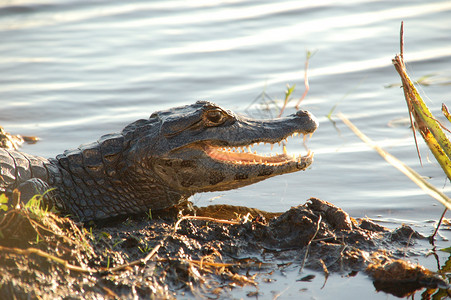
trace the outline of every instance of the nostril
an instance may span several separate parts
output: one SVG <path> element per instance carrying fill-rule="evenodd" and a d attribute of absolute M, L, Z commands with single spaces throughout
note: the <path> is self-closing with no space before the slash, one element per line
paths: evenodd
<path fill-rule="evenodd" d="M 314 132 L 317 128 L 319 124 L 317 118 L 311 113 L 308 111 L 300 110 L 298 111 L 297 111 L 295 115 L 298 117 L 302 117 L 305 122 L 308 122 L 304 125 L 310 124 L 310 128 L 305 130 L 308 130 L 306 131 Z M 307 119 L 309 120 L 306 120 Z"/>
<path fill-rule="evenodd" d="M 296 115 L 299 116 L 303 116 L 310 115 L 310 113 L 308 111 L 300 110 L 296 112 Z"/>

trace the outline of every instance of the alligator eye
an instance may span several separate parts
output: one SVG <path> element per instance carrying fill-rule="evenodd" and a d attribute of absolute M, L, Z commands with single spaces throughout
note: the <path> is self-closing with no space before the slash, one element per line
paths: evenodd
<path fill-rule="evenodd" d="M 210 111 L 206 111 L 204 116 L 205 116 L 206 125 L 209 126 L 214 126 L 222 124 L 226 119 L 226 115 L 220 110 L 208 110 Z"/>

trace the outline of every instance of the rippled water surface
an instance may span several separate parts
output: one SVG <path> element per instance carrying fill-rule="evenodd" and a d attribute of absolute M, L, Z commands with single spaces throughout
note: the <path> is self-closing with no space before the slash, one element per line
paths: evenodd
<path fill-rule="evenodd" d="M 438 116 L 442 101 L 451 107 L 451 1 L 445 1 L 257 1 L 41 1 L 13 0 L 0 3 L 0 124 L 10 132 L 40 136 L 40 143 L 23 147 L 26 152 L 49 157 L 80 144 L 93 141 L 103 134 L 120 130 L 127 124 L 139 118 L 147 118 L 153 111 L 191 103 L 200 99 L 209 100 L 240 113 L 258 117 L 276 116 L 277 108 L 263 112 L 262 92 L 281 104 L 287 84 L 296 84 L 295 99 L 304 93 L 304 64 L 307 50 L 314 52 L 308 71 L 310 90 L 301 107 L 317 115 L 321 125 L 307 145 L 315 152 L 315 164 L 305 172 L 284 175 L 238 190 L 197 195 L 192 199 L 196 204 L 225 203 L 250 206 L 273 211 L 283 211 L 313 196 L 332 202 L 356 217 L 369 216 L 393 228 L 405 222 L 427 236 L 444 209 L 359 140 L 332 114 L 333 123 L 325 117 L 332 109 L 343 112 L 365 133 L 447 193 L 451 191 L 442 172 L 425 147 L 421 146 L 424 165 L 420 166 L 407 120 L 406 106 L 391 59 L 399 52 L 399 29 L 401 20 L 405 21 L 405 58 L 413 79 L 426 78 L 421 88 L 433 112 Z M 366 282 L 361 290 L 358 281 L 330 281 L 323 294 L 317 294 L 323 282 L 319 279 L 317 286 L 291 282 L 286 298 L 295 298 L 302 287 L 305 295 L 324 298 L 340 289 L 343 297 L 367 293 L 369 297 L 385 299 L 387 295 L 378 293 Z M 305 151 L 299 138 L 288 143 L 288 151 Z M 436 263 L 433 259 L 417 258 L 434 269 Z M 294 113 L 294 99 L 284 113 Z M 342 290 L 344 283 L 356 286 L 354 290 Z M 451 238 L 450 230 L 441 230 L 442 237 Z M 280 279 L 280 285 L 271 287 L 276 290 L 286 289 Z"/>

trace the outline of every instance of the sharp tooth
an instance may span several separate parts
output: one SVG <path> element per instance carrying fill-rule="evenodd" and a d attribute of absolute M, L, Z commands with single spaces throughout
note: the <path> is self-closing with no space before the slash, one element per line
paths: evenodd
<path fill-rule="evenodd" d="M 293 156 L 293 160 L 296 160 L 296 157 L 294 153 Z"/>
<path fill-rule="evenodd" d="M 283 152 L 286 156 L 287 153 L 287 150 L 285 144 L 283 147 Z"/>
<path fill-rule="evenodd" d="M 288 139 L 286 138 L 285 137 L 285 142 L 288 143 Z"/>
<path fill-rule="evenodd" d="M 311 138 L 313 134 L 313 132 L 309 134 L 310 139 Z"/>
<path fill-rule="evenodd" d="M 252 152 L 250 146 L 247 146 L 247 149 L 250 154 Z"/>
<path fill-rule="evenodd" d="M 293 136 L 296 137 L 298 134 L 298 132 L 294 132 Z"/>
<path fill-rule="evenodd" d="M 256 164 L 256 160 L 254 159 L 253 158 L 253 163 Z"/>
<path fill-rule="evenodd" d="M 281 144 L 281 142 L 278 142 L 279 147 Z"/>
<path fill-rule="evenodd" d="M 274 146 L 274 144 L 271 144 L 271 152 L 273 150 Z"/>
<path fill-rule="evenodd" d="M 255 156 L 257 153 L 257 151 L 254 151 Z"/>
<path fill-rule="evenodd" d="M 307 139 L 307 136 L 305 134 L 303 137 L 303 142 L 305 143 Z"/>

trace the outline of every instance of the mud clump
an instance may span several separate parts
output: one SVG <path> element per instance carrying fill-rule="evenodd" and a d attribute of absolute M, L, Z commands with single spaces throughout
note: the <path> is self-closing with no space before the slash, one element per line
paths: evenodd
<path fill-rule="evenodd" d="M 366 270 L 368 274 L 370 274 L 374 280 L 374 285 L 377 291 L 385 291 L 399 297 L 403 297 L 410 294 L 414 291 L 419 289 L 424 286 L 433 287 L 433 288 L 440 287 L 446 290 L 447 286 L 443 281 L 443 280 L 422 266 L 413 264 L 409 262 L 398 259 L 396 260 L 388 259 L 384 258 L 374 258 L 372 263 L 369 264 Z"/>
<path fill-rule="evenodd" d="M 179 296 L 226 297 L 234 287 L 248 285 L 257 285 L 256 277 L 259 272 L 269 272 L 279 267 L 281 261 L 325 272 L 352 272 L 365 271 L 378 282 L 393 282 L 397 277 L 390 276 L 406 271 L 408 283 L 419 283 L 415 288 L 428 287 L 447 287 L 447 282 L 435 274 L 421 267 L 415 267 L 409 263 L 400 264 L 397 248 L 405 248 L 408 242 L 422 237 L 406 226 L 393 232 L 369 220 L 356 221 L 341 209 L 325 201 L 311 197 L 306 204 L 294 207 L 284 213 L 269 213 L 255 209 L 223 205 L 200 208 L 186 207 L 181 209 L 183 216 L 174 217 L 177 213 L 164 212 L 154 213 L 152 218 L 146 217 L 133 218 L 109 224 L 75 224 L 71 219 L 60 217 L 52 213 L 15 205 L 0 214 L 0 273 L 0 299 L 51 298 L 118 298 L 171 299 Z"/>

